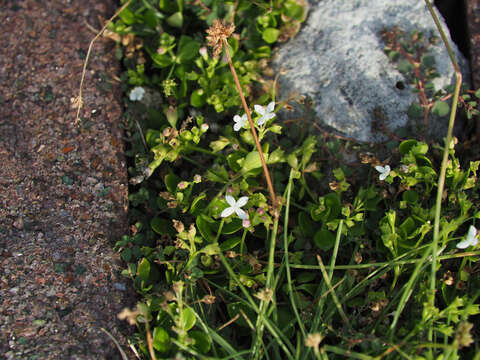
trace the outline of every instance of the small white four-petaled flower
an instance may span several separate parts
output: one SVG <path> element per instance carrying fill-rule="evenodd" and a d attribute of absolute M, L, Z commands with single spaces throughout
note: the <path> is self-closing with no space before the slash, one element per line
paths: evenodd
<path fill-rule="evenodd" d="M 257 123 L 258 125 L 262 125 L 267 121 L 271 119 L 277 115 L 273 112 L 274 110 L 275 102 L 270 102 L 266 107 L 258 105 L 254 105 L 255 112 L 262 116 L 258 119 Z"/>
<path fill-rule="evenodd" d="M 472 225 L 470 225 L 468 233 L 466 239 L 460 242 L 455 246 L 460 249 L 465 249 L 469 247 L 470 246 L 474 246 L 478 244 L 477 229 Z"/>
<path fill-rule="evenodd" d="M 375 169 L 380 173 L 379 178 L 379 180 L 384 181 L 389 174 L 391 170 L 390 166 L 388 165 L 383 166 L 377 165 L 379 166 L 375 166 Z"/>
<path fill-rule="evenodd" d="M 233 119 L 235 123 L 233 127 L 234 131 L 238 131 L 246 125 L 247 121 L 247 116 L 248 115 L 244 114 L 240 117 L 239 115 L 235 115 Z"/>
<path fill-rule="evenodd" d="M 239 218 L 243 220 L 248 219 L 248 215 L 247 214 L 241 207 L 245 205 L 248 201 L 248 197 L 244 196 L 240 198 L 239 198 L 237 202 L 232 196 L 226 194 L 225 198 L 226 202 L 231 206 L 222 211 L 221 216 L 223 218 L 225 218 L 231 215 L 235 212 Z"/>
<path fill-rule="evenodd" d="M 145 93 L 144 87 L 138 86 L 131 91 L 129 97 L 131 101 L 141 101 Z"/>

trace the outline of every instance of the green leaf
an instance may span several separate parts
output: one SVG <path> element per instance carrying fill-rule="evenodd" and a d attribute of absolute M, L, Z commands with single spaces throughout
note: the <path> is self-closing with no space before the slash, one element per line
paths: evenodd
<path fill-rule="evenodd" d="M 436 101 L 432 109 L 432 113 L 438 116 L 442 117 L 447 115 L 450 111 L 450 107 L 446 102 L 440 101 Z"/>
<path fill-rule="evenodd" d="M 204 239 L 211 243 L 215 241 L 215 236 L 212 231 L 210 224 L 205 215 L 201 215 L 197 217 L 196 221 L 196 225 L 200 233 Z"/>
<path fill-rule="evenodd" d="M 196 319 L 194 311 L 191 308 L 187 307 L 182 310 L 182 311 L 180 315 L 180 325 L 183 330 L 187 331 L 189 330 L 195 325 Z"/>
<path fill-rule="evenodd" d="M 322 229 L 318 231 L 317 231 L 314 236 L 314 242 L 316 246 L 325 251 L 327 251 L 333 247 L 335 243 L 335 237 L 332 232 L 331 232 L 326 229 Z"/>
<path fill-rule="evenodd" d="M 135 15 L 130 9 L 126 8 L 119 14 L 120 19 L 127 25 L 130 25 L 134 23 L 135 21 Z"/>
<path fill-rule="evenodd" d="M 152 219 L 150 223 L 151 227 L 154 231 L 156 233 L 160 235 L 164 235 L 166 234 L 171 236 L 175 236 L 176 232 L 171 222 L 171 221 L 170 221 L 164 218 L 156 217 Z"/>
<path fill-rule="evenodd" d="M 124 262 L 129 262 L 132 256 L 132 253 L 130 248 L 126 248 L 122 250 L 120 255 L 121 257 Z"/>
<path fill-rule="evenodd" d="M 418 142 L 417 140 L 409 139 L 411 140 L 406 140 L 402 142 L 401 143 L 399 146 L 399 152 L 403 155 L 405 155 L 409 153 L 409 152 L 414 146 L 418 144 Z"/>
<path fill-rule="evenodd" d="M 200 252 L 210 256 L 217 255 L 220 253 L 220 248 L 218 244 L 219 243 L 214 243 L 210 244 L 201 249 Z"/>
<path fill-rule="evenodd" d="M 222 166 L 218 166 L 207 170 L 206 176 L 208 180 L 216 182 L 225 183 L 229 181 L 229 176 L 227 170 Z"/>
<path fill-rule="evenodd" d="M 241 171 L 244 175 L 245 174 L 255 169 L 261 168 L 262 164 L 259 153 L 258 151 L 253 151 L 249 153 L 248 153 L 246 157 L 243 162 Z M 266 157 L 264 153 L 264 157 L 267 158 L 267 155 Z"/>
<path fill-rule="evenodd" d="M 198 57 L 201 44 L 197 41 L 193 40 L 190 36 L 181 36 L 178 47 L 179 47 L 177 55 L 177 61 L 183 63 L 194 59 Z"/>
<path fill-rule="evenodd" d="M 431 67 L 435 66 L 435 57 L 431 55 L 423 55 L 421 59 L 422 64 L 426 67 L 429 68 L 433 68 Z"/>
<path fill-rule="evenodd" d="M 138 267 L 138 273 L 141 279 L 145 281 L 147 281 L 149 277 L 150 273 L 150 270 L 151 266 L 149 261 L 145 258 L 143 258 L 140 263 Z"/>
<path fill-rule="evenodd" d="M 171 172 L 165 176 L 165 184 L 167 188 L 167 190 L 171 193 L 175 193 L 177 189 L 177 185 L 180 183 L 181 179 L 175 174 Z"/>
<path fill-rule="evenodd" d="M 166 54 L 159 54 L 155 52 L 151 54 L 151 57 L 154 63 L 154 66 L 161 68 L 164 68 L 169 66 L 172 64 L 172 60 L 170 56 Z"/>
<path fill-rule="evenodd" d="M 305 212 L 299 212 L 298 217 L 298 222 L 299 226 L 298 227 L 302 234 L 306 237 L 310 237 L 314 235 L 315 233 L 315 225 L 308 214 Z"/>
<path fill-rule="evenodd" d="M 199 195 L 195 197 L 191 204 L 190 211 L 191 214 L 196 216 L 200 215 L 200 214 L 205 208 L 206 207 L 204 199 L 208 196 L 204 192 Z"/>
<path fill-rule="evenodd" d="M 204 106 L 206 102 L 206 97 L 205 93 L 203 89 L 197 89 L 193 91 L 190 97 L 190 104 L 195 107 L 199 108 Z"/>
<path fill-rule="evenodd" d="M 279 34 L 280 36 L 280 32 L 278 29 L 272 28 L 266 28 L 262 33 L 262 37 L 264 41 L 270 44 L 271 44 L 277 41 Z"/>
<path fill-rule="evenodd" d="M 412 190 L 408 190 L 404 192 L 403 191 L 402 197 L 403 201 L 405 201 L 411 205 L 417 203 L 419 197 L 417 192 Z"/>
<path fill-rule="evenodd" d="M 159 0 L 158 5 L 159 9 L 162 11 L 169 13 L 171 13 L 177 10 L 178 10 L 178 5 L 176 1 L 174 0 Z"/>
<path fill-rule="evenodd" d="M 183 24 L 183 16 L 182 12 L 177 12 L 167 18 L 167 22 L 170 26 L 178 28 L 182 28 Z"/>
<path fill-rule="evenodd" d="M 294 19 L 298 21 L 303 21 L 304 19 L 304 12 L 303 7 L 293 0 L 288 0 L 284 3 L 283 7 L 283 11 L 284 15 L 290 18 Z"/>
<path fill-rule="evenodd" d="M 165 106 L 167 105 L 163 106 L 163 110 L 168 122 L 169 123 L 171 127 L 176 128 L 176 124 L 178 120 L 178 111 L 176 107 L 170 106 Z"/>
<path fill-rule="evenodd" d="M 158 351 L 162 353 L 164 353 L 168 351 L 170 347 L 170 337 L 167 331 L 161 327 L 155 327 L 153 333 L 153 347 Z"/>
<path fill-rule="evenodd" d="M 202 354 L 207 354 L 211 347 L 211 342 L 209 338 L 204 332 L 196 330 L 193 330 L 188 333 L 189 339 L 190 337 L 193 341 L 193 345 L 192 345 L 194 349 Z"/>
<path fill-rule="evenodd" d="M 234 237 L 224 241 L 221 245 L 220 243 L 220 248 L 223 252 L 224 251 L 230 250 L 236 247 L 241 242 L 241 238 L 239 237 Z"/>
<path fill-rule="evenodd" d="M 404 74 L 409 72 L 413 70 L 414 68 L 413 66 L 408 60 L 404 59 L 399 62 L 397 66 L 399 71 Z"/>
<path fill-rule="evenodd" d="M 407 111 L 407 115 L 411 118 L 419 118 L 423 117 L 424 113 L 423 109 L 420 105 L 416 103 L 412 103 L 409 107 Z"/>
<path fill-rule="evenodd" d="M 480 99 L 480 89 L 478 89 L 477 91 L 476 89 L 475 96 Z"/>
<path fill-rule="evenodd" d="M 220 135 L 219 139 L 210 143 L 210 148 L 212 148 L 212 152 L 216 152 L 220 151 L 228 145 L 230 144 L 230 140 L 228 138 L 221 136 Z"/>
<path fill-rule="evenodd" d="M 231 169 L 236 172 L 240 171 L 241 167 L 238 163 L 238 159 L 239 160 L 243 158 L 243 155 L 239 152 L 235 152 L 228 155 L 227 156 L 227 161 Z"/>

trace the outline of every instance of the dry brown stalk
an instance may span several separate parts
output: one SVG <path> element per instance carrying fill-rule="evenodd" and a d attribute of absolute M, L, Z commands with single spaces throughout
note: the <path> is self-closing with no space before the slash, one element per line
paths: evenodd
<path fill-rule="evenodd" d="M 278 216 L 278 206 L 272 181 L 270 175 L 263 153 L 255 128 L 253 120 L 252 120 L 250 111 L 247 104 L 235 69 L 231 57 L 228 47 L 228 39 L 234 31 L 235 27 L 233 24 L 227 25 L 223 22 L 214 19 L 213 25 L 207 30 L 207 35 L 208 45 L 214 48 L 214 55 L 218 56 L 224 47 L 226 53 L 228 62 L 238 91 L 242 102 L 243 107 L 248 119 L 250 127 L 260 158 L 270 194 L 272 204 L 275 216 Z"/>

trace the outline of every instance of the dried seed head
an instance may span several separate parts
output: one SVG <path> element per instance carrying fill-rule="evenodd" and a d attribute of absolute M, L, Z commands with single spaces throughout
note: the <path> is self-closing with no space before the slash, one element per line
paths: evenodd
<path fill-rule="evenodd" d="M 206 38 L 208 42 L 208 45 L 214 48 L 214 55 L 217 56 L 222 52 L 223 42 L 227 40 L 231 36 L 235 29 L 234 24 L 227 25 L 224 21 L 220 21 L 215 19 L 212 26 L 208 29 L 206 31 L 208 35 Z"/>

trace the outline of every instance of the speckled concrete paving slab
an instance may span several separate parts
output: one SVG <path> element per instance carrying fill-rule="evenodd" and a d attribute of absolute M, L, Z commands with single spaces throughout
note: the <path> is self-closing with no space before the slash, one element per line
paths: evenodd
<path fill-rule="evenodd" d="M 13 359 L 118 359 L 120 355 L 113 343 L 99 328 L 103 327 L 114 335 L 128 352 L 125 336 L 128 332 L 127 325 L 117 320 L 116 315 L 125 306 L 131 306 L 135 299 L 128 281 L 120 276 L 121 265 L 118 256 L 113 250 L 113 244 L 126 231 L 127 181 L 121 129 L 121 94 L 112 78 L 119 70 L 114 58 L 112 45 L 102 39 L 96 43 L 86 79 L 83 116 L 80 126 L 73 125 L 75 115 L 69 99 L 77 94 L 83 62 L 89 42 L 94 35 L 85 23 L 99 29 L 102 20 L 112 15 L 116 7 L 113 1 L 80 0 L 2 0 L 0 18 L 2 33 L 0 40 L 0 358 Z"/>

